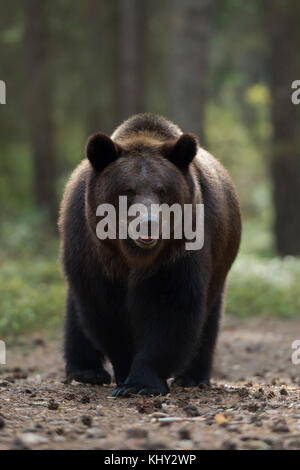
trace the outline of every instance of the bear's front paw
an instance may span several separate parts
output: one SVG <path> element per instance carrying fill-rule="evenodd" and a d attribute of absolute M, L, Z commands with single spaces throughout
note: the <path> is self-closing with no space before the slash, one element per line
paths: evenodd
<path fill-rule="evenodd" d="M 210 380 L 208 379 L 196 379 L 189 375 L 180 375 L 175 378 L 173 382 L 175 385 L 183 387 L 194 387 L 205 388 L 210 386 Z"/>
<path fill-rule="evenodd" d="M 74 380 L 78 382 L 96 385 L 111 384 L 111 377 L 109 373 L 103 369 L 104 370 L 75 370 L 67 374 L 66 383 L 69 384 Z"/>
<path fill-rule="evenodd" d="M 128 397 L 133 395 L 152 396 L 162 395 L 166 395 L 169 391 L 167 384 L 163 384 L 162 386 L 157 386 L 133 384 L 127 383 L 129 384 L 124 384 L 115 388 L 112 393 L 112 397 Z"/>
<path fill-rule="evenodd" d="M 112 392 L 112 396 L 117 397 L 127 397 L 133 395 L 141 395 L 145 396 L 164 395 L 168 393 L 169 389 L 166 381 L 158 375 L 156 371 L 144 364 L 139 367 L 133 369 L 130 374 L 124 382 L 116 387 Z"/>

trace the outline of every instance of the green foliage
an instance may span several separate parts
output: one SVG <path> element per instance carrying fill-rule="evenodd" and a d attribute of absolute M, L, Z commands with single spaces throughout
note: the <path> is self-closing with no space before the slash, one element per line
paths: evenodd
<path fill-rule="evenodd" d="M 227 312 L 234 315 L 245 317 L 254 315 L 259 316 L 272 317 L 276 316 L 289 317 L 295 315 L 299 315 L 300 309 L 300 294 L 299 289 L 300 267 L 300 260 L 292 257 L 281 258 L 262 259 L 254 255 L 245 255 L 241 254 L 233 267 L 229 276 L 226 305 Z"/>
<path fill-rule="evenodd" d="M 5 157 L 0 159 L 0 199 L 2 202 L 1 212 L 6 215 L 9 214 L 21 213 L 30 209 L 32 210 L 32 194 L 30 181 L 32 172 L 32 162 L 27 147 L 23 145 L 15 145 L 3 149 L 3 153 Z"/>
<path fill-rule="evenodd" d="M 57 264 L 46 260 L 39 260 L 38 263 L 26 265 L 18 263 L 7 263 L 6 269 L 0 274 L 1 290 L 0 308 L 2 313 L 0 319 L 0 334 L 2 338 L 25 333 L 28 331 L 45 330 L 58 326 L 61 322 L 63 312 L 64 300 L 64 287 L 59 277 L 59 270 Z M 56 275 L 57 279 L 49 281 L 48 278 L 49 274 Z M 26 275 L 24 276 L 24 270 L 26 270 Z"/>
<path fill-rule="evenodd" d="M 58 258 L 58 243 L 56 239 L 50 236 L 43 230 L 42 217 L 23 218 L 18 222 L 1 224 L 0 279 L 1 292 L 0 297 L 0 337 L 5 339 L 32 331 L 52 329 L 62 324 L 64 306 L 64 296 L 65 288 Z"/>

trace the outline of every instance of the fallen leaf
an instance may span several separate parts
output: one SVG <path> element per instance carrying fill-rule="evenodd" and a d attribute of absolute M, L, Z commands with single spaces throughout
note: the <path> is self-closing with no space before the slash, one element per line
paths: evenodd
<path fill-rule="evenodd" d="M 215 415 L 215 419 L 217 423 L 217 424 L 221 425 L 225 423 L 228 423 L 231 419 L 231 417 L 230 416 L 226 417 L 226 416 L 220 413 L 219 413 Z"/>

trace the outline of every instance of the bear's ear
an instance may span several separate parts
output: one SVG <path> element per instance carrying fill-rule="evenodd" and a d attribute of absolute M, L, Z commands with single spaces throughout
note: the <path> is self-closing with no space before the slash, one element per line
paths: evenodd
<path fill-rule="evenodd" d="M 199 144 L 197 137 L 193 134 L 189 133 L 184 133 L 175 143 L 169 144 L 165 144 L 163 152 L 167 159 L 180 168 L 183 169 L 187 168 L 194 158 L 196 156 Z"/>
<path fill-rule="evenodd" d="M 100 133 L 96 133 L 89 138 L 86 145 L 86 155 L 91 164 L 94 169 L 98 172 L 102 171 L 106 166 L 117 159 L 121 152 L 121 147 L 117 144 L 113 142 L 111 138 L 104 134 Z"/>

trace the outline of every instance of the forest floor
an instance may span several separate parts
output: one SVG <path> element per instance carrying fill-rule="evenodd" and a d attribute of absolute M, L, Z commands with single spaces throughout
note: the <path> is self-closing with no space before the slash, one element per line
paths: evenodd
<path fill-rule="evenodd" d="M 217 350 L 212 387 L 205 389 L 187 389 L 171 386 L 171 393 L 165 397 L 149 398 L 136 397 L 126 398 L 110 398 L 112 387 L 89 386 L 76 383 L 67 386 L 62 383 L 64 367 L 60 341 L 41 337 L 28 338 L 23 344 L 7 348 L 7 366 L 0 366 L 0 449 L 220 449 L 300 449 L 300 365 L 293 365 L 291 358 L 293 340 L 300 340 L 300 320 L 271 320 L 255 319 L 239 320 L 228 317 L 223 322 Z"/>

